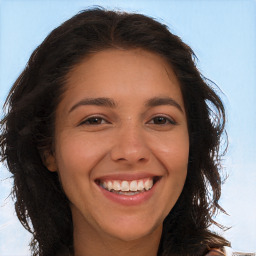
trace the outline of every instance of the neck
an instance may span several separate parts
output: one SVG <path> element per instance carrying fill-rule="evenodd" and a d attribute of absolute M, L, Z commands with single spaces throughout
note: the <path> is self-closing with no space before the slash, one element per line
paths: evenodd
<path fill-rule="evenodd" d="M 75 221 L 78 218 L 74 218 L 74 256 L 128 256 L 132 255 L 149 256 L 157 256 L 158 249 L 160 242 L 162 230 L 162 226 L 160 226 L 154 230 L 149 234 L 143 237 L 133 240 L 126 241 L 116 237 L 111 236 L 103 232 L 98 232 L 93 229 L 92 228 L 89 223 L 83 223 Z"/>

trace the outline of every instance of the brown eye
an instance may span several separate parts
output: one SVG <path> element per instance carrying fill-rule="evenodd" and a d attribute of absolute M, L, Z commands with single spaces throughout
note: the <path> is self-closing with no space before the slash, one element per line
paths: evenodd
<path fill-rule="evenodd" d="M 155 124 L 166 124 L 168 122 L 166 118 L 162 117 L 157 117 L 153 118 L 154 125 Z"/>
<path fill-rule="evenodd" d="M 164 125 L 173 124 L 173 125 L 177 123 L 173 120 L 169 118 L 162 116 L 157 116 L 153 118 L 149 123 L 152 123 L 158 125 Z"/>
<path fill-rule="evenodd" d="M 106 120 L 102 119 L 104 118 L 98 117 L 92 117 L 88 118 L 81 123 L 80 125 L 98 125 L 107 123 Z"/>

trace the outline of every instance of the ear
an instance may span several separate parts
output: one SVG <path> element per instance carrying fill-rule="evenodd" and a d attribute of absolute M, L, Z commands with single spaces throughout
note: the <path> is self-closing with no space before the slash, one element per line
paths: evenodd
<path fill-rule="evenodd" d="M 41 155 L 43 163 L 48 170 L 52 172 L 56 172 L 58 168 L 57 167 L 56 159 L 54 153 L 50 151 L 45 151 L 44 153 L 43 151 L 42 157 Z"/>

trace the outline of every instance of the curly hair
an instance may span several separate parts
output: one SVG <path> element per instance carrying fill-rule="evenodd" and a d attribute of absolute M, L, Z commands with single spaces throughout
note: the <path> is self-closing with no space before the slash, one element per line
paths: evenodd
<path fill-rule="evenodd" d="M 196 57 L 191 48 L 187 45 L 177 36 L 171 33 L 166 26 L 149 17 L 140 14 L 110 11 L 99 8 L 93 8 L 82 11 L 52 31 L 41 44 L 35 50 L 31 56 L 24 70 L 13 85 L 5 103 L 6 113 L 1 122 L 0 147 L 1 161 L 6 161 L 8 167 L 13 176 L 14 184 L 12 192 L 15 200 L 15 209 L 18 217 L 23 226 L 33 235 L 30 246 L 32 254 L 43 256 L 54 255 L 64 247 L 72 248 L 73 240 L 73 230 L 71 212 L 68 200 L 62 189 L 57 173 L 48 171 L 43 162 L 43 151 L 52 149 L 54 138 L 55 111 L 62 98 L 68 73 L 75 66 L 83 60 L 85 56 L 107 49 L 132 49 L 139 48 L 157 54 L 166 60 L 174 71 L 180 83 L 187 116 L 190 143 L 188 172 L 185 184 L 182 192 L 174 207 L 164 221 L 162 236 L 158 255 L 203 255 L 209 248 L 216 247 L 220 248 L 230 244 L 227 240 L 207 229 L 212 224 L 217 224 L 213 219 L 218 210 L 224 211 L 218 203 L 221 193 L 222 177 L 220 173 L 222 152 L 220 146 L 224 134 L 225 116 L 224 107 L 211 82 L 201 75 L 196 66 Z"/>

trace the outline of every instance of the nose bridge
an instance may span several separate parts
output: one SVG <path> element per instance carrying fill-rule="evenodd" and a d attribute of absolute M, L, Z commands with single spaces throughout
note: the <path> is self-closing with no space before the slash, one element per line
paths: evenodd
<path fill-rule="evenodd" d="M 130 163 L 134 163 L 140 161 L 147 161 L 149 158 L 150 152 L 147 146 L 143 130 L 143 127 L 137 123 L 131 120 L 128 120 L 130 121 L 124 123 L 119 129 L 119 130 L 116 135 L 116 139 L 114 147 L 112 149 L 111 156 L 112 154 L 112 159 L 116 161 L 118 160 L 122 160 Z"/>

